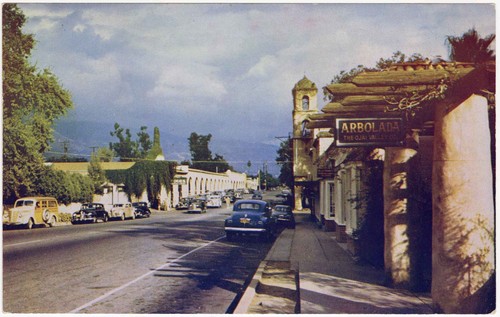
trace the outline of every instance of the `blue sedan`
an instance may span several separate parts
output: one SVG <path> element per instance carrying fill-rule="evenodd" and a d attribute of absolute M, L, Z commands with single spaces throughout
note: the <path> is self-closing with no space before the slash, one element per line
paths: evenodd
<path fill-rule="evenodd" d="M 272 210 L 270 205 L 268 202 L 260 200 L 240 200 L 235 202 L 232 215 L 228 218 L 225 221 L 224 229 L 228 240 L 232 240 L 237 235 L 255 235 L 269 240 L 273 238 L 276 232 L 276 219 L 272 217 Z"/>

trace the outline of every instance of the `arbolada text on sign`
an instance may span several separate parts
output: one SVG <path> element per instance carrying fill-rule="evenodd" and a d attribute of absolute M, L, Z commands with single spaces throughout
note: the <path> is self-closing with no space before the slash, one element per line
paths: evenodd
<path fill-rule="evenodd" d="M 349 147 L 372 146 L 380 147 L 395 146 L 402 146 L 404 141 L 405 133 L 404 123 L 402 118 L 336 118 L 336 147 Z"/>

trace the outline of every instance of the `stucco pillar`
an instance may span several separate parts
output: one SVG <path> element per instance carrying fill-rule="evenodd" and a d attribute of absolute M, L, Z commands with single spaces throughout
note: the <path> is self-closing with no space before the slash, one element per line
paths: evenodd
<path fill-rule="evenodd" d="M 410 160 L 417 154 L 416 150 L 409 148 L 386 148 L 383 177 L 384 211 L 384 233 L 385 237 L 384 256 L 384 264 L 387 278 L 394 287 L 407 288 L 411 287 L 411 266 L 409 229 L 408 200 L 408 176 L 411 167 Z"/>
<path fill-rule="evenodd" d="M 433 192 L 432 287 L 432 298 L 436 309 L 445 313 L 471 313 L 482 312 L 488 300 L 484 296 L 483 292 L 494 271 L 494 214 L 490 140 L 490 133 L 488 125 L 487 100 L 482 96 L 473 95 L 452 110 L 444 105 L 436 109 L 432 188 Z"/>
<path fill-rule="evenodd" d="M 302 193 L 303 189 L 302 186 L 294 186 L 294 210 L 298 211 L 302 211 L 303 210 L 302 201 Z"/>

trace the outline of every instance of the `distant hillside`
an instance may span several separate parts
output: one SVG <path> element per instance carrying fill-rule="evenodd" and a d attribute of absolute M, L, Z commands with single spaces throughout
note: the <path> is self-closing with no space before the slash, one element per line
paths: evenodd
<path fill-rule="evenodd" d="M 274 163 L 277 155 L 278 146 L 261 143 L 254 143 L 241 140 L 222 139 L 213 137 L 210 145 L 210 149 L 215 156 L 216 153 L 223 156 L 236 171 L 241 172 L 245 172 L 251 175 L 256 175 L 259 169 L 263 169 L 264 163 L 267 162 L 267 168 L 269 173 L 277 177 L 279 174 L 279 167 Z M 52 150 L 53 154 L 59 154 L 64 152 L 64 143 L 66 142 L 69 154 L 75 156 L 81 156 L 89 158 L 92 151 L 92 147 L 108 147 L 109 143 L 117 140 L 109 134 L 113 129 L 113 124 L 105 125 L 99 123 L 83 121 L 60 121 L 55 128 L 55 140 L 52 146 Z M 167 160 L 181 161 L 190 159 L 188 143 L 188 135 L 184 136 L 173 135 L 160 130 L 161 140 L 162 147 Z M 151 127 L 149 132 L 152 138 L 153 130 Z M 251 167 L 246 166 L 249 160 L 251 163 Z M 135 131 L 132 131 L 133 138 L 135 138 Z"/>

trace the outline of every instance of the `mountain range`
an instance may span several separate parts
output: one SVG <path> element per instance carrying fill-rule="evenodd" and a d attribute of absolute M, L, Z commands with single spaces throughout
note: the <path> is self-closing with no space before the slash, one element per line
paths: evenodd
<path fill-rule="evenodd" d="M 117 141 L 116 137 L 111 136 L 110 132 L 115 130 L 113 124 L 105 124 L 87 121 L 65 121 L 61 120 L 55 125 L 54 141 L 51 146 L 51 155 L 62 155 L 65 151 L 65 147 L 69 156 L 82 157 L 89 159 L 91 152 L 98 147 L 109 147 L 109 143 Z M 278 177 L 280 170 L 280 166 L 275 162 L 279 145 L 247 141 L 243 140 L 234 140 L 230 138 L 216 138 L 213 136 L 209 145 L 209 148 L 213 156 L 216 154 L 222 155 L 227 162 L 238 172 L 244 172 L 250 175 L 257 175 L 259 169 L 263 170 L 266 165 L 267 171 L 275 177 Z M 179 162 L 190 159 L 188 139 L 189 135 L 181 136 L 166 132 L 160 129 L 160 142 L 166 159 Z M 153 128 L 148 126 L 148 132 L 153 139 Z M 133 141 L 137 134 L 131 129 Z M 247 167 L 250 160 L 251 166 Z"/>

